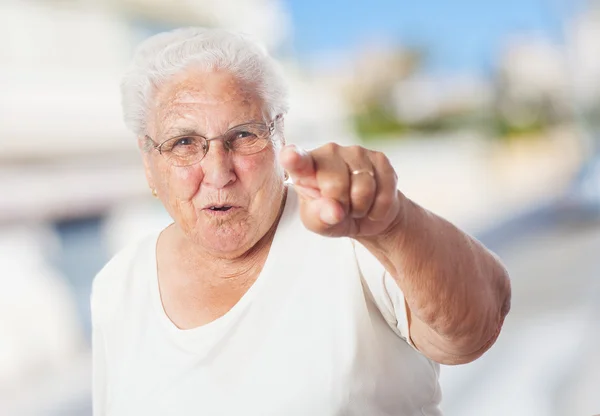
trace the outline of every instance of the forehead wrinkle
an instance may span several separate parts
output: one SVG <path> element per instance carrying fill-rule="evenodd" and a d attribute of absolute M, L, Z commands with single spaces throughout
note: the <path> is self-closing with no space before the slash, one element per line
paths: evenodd
<path fill-rule="evenodd" d="M 241 94 L 238 92 L 231 94 L 223 94 L 217 95 L 204 92 L 205 91 L 197 92 L 186 90 L 181 91 L 174 91 L 170 96 L 158 103 L 158 107 L 159 111 L 163 112 L 165 116 L 185 112 L 192 112 L 205 109 L 203 107 L 213 108 L 230 104 L 238 104 L 241 109 L 248 110 L 252 110 L 253 103 L 257 103 L 256 107 L 262 107 L 260 100 L 248 93 Z"/>
<path fill-rule="evenodd" d="M 182 74 L 171 83 L 168 87 L 172 100 L 183 102 L 198 102 L 198 96 L 205 96 L 203 101 L 208 102 L 214 101 L 219 102 L 235 100 L 240 98 L 240 95 L 246 98 L 257 98 L 257 93 L 256 86 L 238 78 L 224 71 L 195 71 L 192 69 Z"/>
<path fill-rule="evenodd" d="M 206 113 L 193 106 L 187 105 L 177 105 L 164 110 L 164 114 L 160 118 L 160 123 L 158 127 L 162 130 L 161 134 L 172 136 L 183 134 L 195 134 L 203 136 L 210 134 L 221 134 L 233 127 L 251 122 L 263 122 L 263 116 L 261 112 L 255 110 L 255 108 L 247 107 L 242 111 L 238 111 L 227 119 L 223 118 L 223 122 L 216 124 L 220 124 L 219 131 L 210 132 L 206 130 L 206 126 L 211 124 Z"/>
<path fill-rule="evenodd" d="M 218 119 L 224 120 L 216 124 L 222 124 L 219 130 L 224 128 L 228 129 L 237 125 L 253 121 L 264 121 L 263 106 L 262 100 L 254 87 L 233 77 L 224 80 L 223 77 L 217 77 L 214 82 L 199 82 L 198 77 L 189 76 L 165 85 L 155 95 L 156 125 L 157 134 L 164 134 L 159 131 L 168 132 L 176 130 L 196 131 L 196 134 L 204 135 L 206 127 L 216 120 L 208 114 L 216 114 Z M 224 106 L 222 110 L 217 107 Z M 218 134 L 223 132 L 213 132 Z"/>

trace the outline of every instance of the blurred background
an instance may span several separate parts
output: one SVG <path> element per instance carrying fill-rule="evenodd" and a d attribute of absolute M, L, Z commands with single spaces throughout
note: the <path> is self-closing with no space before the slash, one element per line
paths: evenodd
<path fill-rule="evenodd" d="M 443 406 L 446 416 L 497 415 L 589 416 L 600 411 L 600 1 L 556 0 L 506 0 L 502 2 L 422 0 L 414 3 L 395 0 L 345 1 L 271 0 L 0 0 L 0 317 L 0 415 L 91 415 L 89 294 L 93 277 L 114 253 L 128 243 L 170 222 L 168 217 L 147 188 L 134 138 L 124 127 L 120 115 L 119 78 L 139 41 L 156 32 L 188 24 L 222 27 L 254 33 L 284 65 L 291 86 L 292 106 L 286 121 L 287 140 L 310 148 L 329 141 L 360 144 L 387 152 L 398 172 L 401 189 L 411 198 L 474 234 L 502 257 L 512 275 L 514 304 L 498 343 L 483 358 L 467 366 L 442 368 Z"/>

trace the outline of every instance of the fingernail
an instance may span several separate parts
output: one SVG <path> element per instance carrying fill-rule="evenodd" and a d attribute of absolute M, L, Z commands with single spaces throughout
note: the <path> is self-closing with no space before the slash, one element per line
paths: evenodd
<path fill-rule="evenodd" d="M 293 144 L 288 144 L 287 146 L 286 144 L 286 149 L 288 149 L 294 151 L 294 152 L 298 152 L 298 149 L 297 145 Z"/>
<path fill-rule="evenodd" d="M 328 206 L 321 210 L 320 217 L 323 222 L 329 225 L 334 225 L 338 223 L 340 221 L 335 212 L 335 209 L 329 206 Z"/>

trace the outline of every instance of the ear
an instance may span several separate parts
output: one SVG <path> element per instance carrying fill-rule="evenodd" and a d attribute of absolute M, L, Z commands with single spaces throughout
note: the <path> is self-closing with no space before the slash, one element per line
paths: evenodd
<path fill-rule="evenodd" d="M 137 139 L 139 149 L 140 149 L 142 157 L 146 179 L 150 189 L 155 189 L 155 184 L 150 167 L 151 150 L 149 150 L 148 143 L 148 138 L 142 136 Z"/>

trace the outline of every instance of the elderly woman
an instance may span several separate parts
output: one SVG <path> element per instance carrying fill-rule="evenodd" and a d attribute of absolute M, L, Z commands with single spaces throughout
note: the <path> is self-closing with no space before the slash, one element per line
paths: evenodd
<path fill-rule="evenodd" d="M 283 132 L 287 107 L 285 85 L 275 63 L 261 48 L 243 36 L 219 30 L 194 28 L 156 35 L 141 46 L 122 85 L 125 121 L 138 138 L 149 186 L 174 220 L 170 226 L 121 251 L 96 277 L 92 294 L 95 415 L 369 415 L 440 415 L 439 364 L 465 364 L 481 356 L 496 340 L 510 305 L 510 284 L 504 267 L 484 247 L 448 222 L 418 206 L 397 190 L 397 174 L 384 154 L 356 146 L 344 147 L 331 143 L 309 152 L 285 143 Z M 294 185 L 285 184 L 289 174 Z"/>

